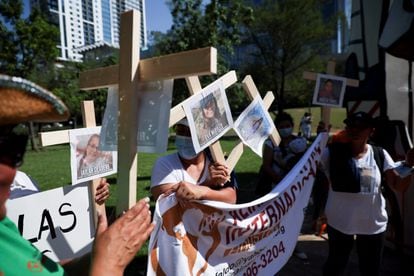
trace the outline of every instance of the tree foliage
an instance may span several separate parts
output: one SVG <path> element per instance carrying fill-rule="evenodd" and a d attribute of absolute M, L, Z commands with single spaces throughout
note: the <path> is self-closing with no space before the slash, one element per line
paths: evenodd
<path fill-rule="evenodd" d="M 199 0 L 170 0 L 169 5 L 173 19 L 172 27 L 165 35 L 158 32 L 152 33 L 155 49 L 155 55 L 162 55 L 211 46 L 218 48 L 218 74 L 220 75 L 227 71 L 227 67 L 224 56 L 231 54 L 233 51 L 233 47 L 241 41 L 242 34 L 242 30 L 241 26 L 252 20 L 252 11 L 250 7 L 245 6 L 241 0 L 212 0 L 208 5 L 203 5 L 203 1 Z M 189 96 L 184 82 L 175 81 L 174 86 L 174 105 Z M 206 83 L 211 82 L 212 78 L 206 77 L 202 80 Z"/>
<path fill-rule="evenodd" d="M 2 0 L 0 4 L 0 71 L 10 75 L 25 77 L 29 76 L 36 70 L 42 71 L 55 61 L 58 54 L 56 43 L 59 34 L 56 27 L 48 23 L 39 10 L 33 9 L 28 18 L 22 19 L 23 7 L 22 1 L 18 0 Z"/>
<path fill-rule="evenodd" d="M 245 70 L 252 72 L 253 77 L 266 89 L 275 92 L 277 105 L 279 111 L 284 110 L 285 100 L 285 92 L 296 86 L 285 88 L 287 80 L 294 81 L 296 75 L 308 65 L 313 62 L 321 55 L 326 54 L 329 44 L 329 40 L 332 36 L 335 29 L 334 20 L 327 22 L 323 22 L 322 11 L 321 0 L 265 0 L 259 5 L 251 4 L 254 9 L 254 22 L 247 27 L 248 33 L 248 39 L 245 43 L 255 45 L 250 50 L 253 57 L 245 68 Z M 300 81 L 296 81 L 296 85 Z"/>

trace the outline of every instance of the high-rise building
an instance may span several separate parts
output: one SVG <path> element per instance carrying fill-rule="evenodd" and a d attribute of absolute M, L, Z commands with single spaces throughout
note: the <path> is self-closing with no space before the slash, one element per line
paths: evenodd
<path fill-rule="evenodd" d="M 145 0 L 30 0 L 31 8 L 37 7 L 46 14 L 50 22 L 58 27 L 60 32 L 60 36 L 57 46 L 60 50 L 59 59 L 63 60 L 82 61 L 82 56 L 81 52 L 86 48 L 92 48 L 107 45 L 115 48 L 119 48 L 120 15 L 124 12 L 133 9 L 140 11 L 141 15 L 141 48 L 146 49 L 147 43 L 145 13 Z"/>

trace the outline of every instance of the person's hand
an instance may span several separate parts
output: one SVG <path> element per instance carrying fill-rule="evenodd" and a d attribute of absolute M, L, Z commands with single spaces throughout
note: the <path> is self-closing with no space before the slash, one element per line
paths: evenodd
<path fill-rule="evenodd" d="M 178 200 L 183 202 L 193 200 L 199 200 L 204 199 L 205 196 L 208 191 L 209 188 L 205 187 L 206 186 L 197 185 L 183 181 L 180 182 L 172 186 L 168 191 L 164 193 L 165 197 L 175 192 L 177 194 L 175 195 Z"/>
<path fill-rule="evenodd" d="M 219 162 L 215 162 L 210 164 L 208 170 L 209 168 L 209 179 L 203 183 L 205 186 L 212 187 L 218 187 L 216 186 L 223 187 L 226 182 L 230 181 L 230 174 L 229 170 L 226 165 L 223 164 Z"/>
<path fill-rule="evenodd" d="M 135 256 L 138 251 L 145 242 L 154 228 L 154 226 L 151 222 L 151 215 L 148 203 L 150 199 L 146 198 L 141 200 L 115 221 L 112 225 L 108 227 L 106 217 L 100 214 L 98 217 L 97 231 L 94 244 L 92 262 L 91 275 L 122 275 L 125 268 Z"/>
<path fill-rule="evenodd" d="M 106 180 L 106 178 L 101 178 L 101 180 L 99 184 L 96 189 L 95 200 L 95 202 L 99 205 L 100 205 L 104 204 L 107 199 L 109 198 L 110 192 L 109 188 L 109 184 Z"/>
<path fill-rule="evenodd" d="M 407 151 L 409 152 L 407 152 L 405 161 L 407 166 L 413 167 L 414 165 L 414 148 L 411 149 Z"/>

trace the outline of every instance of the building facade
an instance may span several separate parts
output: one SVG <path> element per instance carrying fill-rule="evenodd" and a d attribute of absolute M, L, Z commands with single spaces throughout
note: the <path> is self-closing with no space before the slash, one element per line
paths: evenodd
<path fill-rule="evenodd" d="M 145 13 L 145 0 L 31 0 L 30 3 L 31 8 L 37 7 L 46 14 L 50 22 L 58 27 L 60 36 L 57 45 L 60 52 L 59 59 L 69 61 L 82 61 L 82 53 L 86 48 L 89 49 L 103 45 L 108 45 L 115 48 L 119 48 L 120 15 L 124 12 L 133 9 L 140 11 L 141 17 L 141 48 L 146 49 L 147 43 Z"/>

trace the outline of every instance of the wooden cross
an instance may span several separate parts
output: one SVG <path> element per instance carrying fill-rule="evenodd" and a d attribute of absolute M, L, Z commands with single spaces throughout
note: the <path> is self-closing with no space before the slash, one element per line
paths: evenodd
<path fill-rule="evenodd" d="M 209 146 L 210 151 L 214 160 L 226 164 L 230 171 L 234 169 L 243 152 L 243 143 L 239 142 L 231 151 L 227 159 L 226 160 L 221 147 L 220 141 L 217 141 Z M 173 107 L 171 111 L 169 127 L 173 126 L 180 120 L 185 117 L 183 106 L 189 99 L 187 99 Z M 260 95 L 250 75 L 243 80 L 243 86 L 248 95 L 249 99 L 252 100 L 258 95 Z M 197 76 L 186 77 L 186 82 L 192 96 L 202 90 L 201 84 Z M 237 82 L 237 77 L 235 71 L 231 71 L 217 79 L 223 81 L 224 90 Z M 275 98 L 272 92 L 268 92 L 263 101 L 267 110 Z M 280 143 L 280 138 L 275 128 L 271 135 L 271 139 L 276 146 Z"/>
<path fill-rule="evenodd" d="M 119 85 L 118 149 L 118 193 L 116 210 L 118 214 L 134 205 L 136 201 L 137 156 L 136 152 L 137 146 L 137 120 L 139 96 L 137 92 L 138 82 L 190 77 L 217 73 L 217 50 L 211 47 L 164 56 L 141 60 L 139 56 L 140 36 L 140 17 L 138 11 L 132 10 L 121 14 L 120 57 L 119 65 L 111 66 L 85 72 L 80 74 L 80 89 L 87 90 L 109 87 Z"/>
<path fill-rule="evenodd" d="M 56 145 L 69 143 L 69 130 L 61 130 L 55 131 L 43 132 L 39 133 L 41 146 L 45 147 L 46 146 Z M 93 101 L 83 101 L 81 107 L 83 123 L 84 127 L 96 127 L 96 123 L 94 105 Z M 94 202 L 93 206 L 94 210 L 93 211 L 95 222 L 97 221 L 97 214 L 96 210 L 99 210 L 100 213 L 105 214 L 105 204 L 99 205 L 95 202 L 96 189 L 100 182 L 102 178 L 98 178 L 87 182 L 90 188 L 90 202 Z"/>
<path fill-rule="evenodd" d="M 328 127 L 330 123 L 330 114 L 331 108 L 326 106 L 322 106 L 321 109 L 321 120 L 325 123 L 326 127 Z M 326 73 L 330 75 L 335 75 L 335 71 L 336 63 L 334 60 L 329 60 L 331 61 L 328 61 Z M 309 80 L 314 80 L 314 82 L 317 78 L 317 73 L 305 71 L 303 74 L 303 78 Z M 346 78 L 346 84 L 347 86 L 358 87 L 359 85 L 359 80 Z"/>

